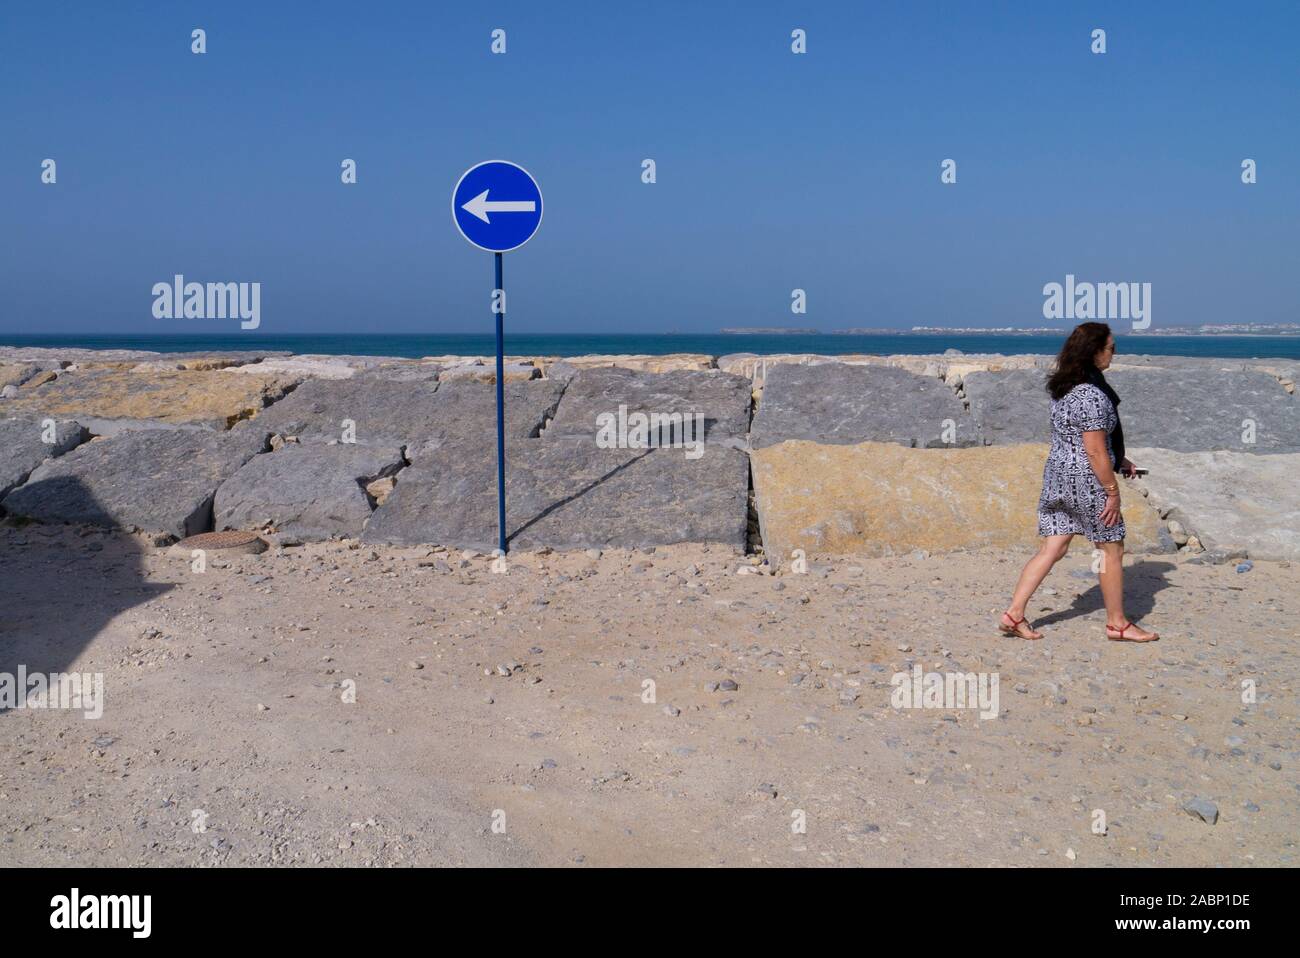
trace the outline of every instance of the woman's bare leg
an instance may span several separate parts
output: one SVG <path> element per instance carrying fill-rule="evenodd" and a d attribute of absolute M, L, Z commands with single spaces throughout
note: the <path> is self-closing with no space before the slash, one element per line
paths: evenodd
<path fill-rule="evenodd" d="M 1095 543 L 1094 547 L 1103 552 L 1099 573 L 1100 587 L 1107 614 L 1108 638 L 1131 641 L 1148 641 L 1158 638 L 1158 634 L 1145 631 L 1134 626 L 1124 629 L 1122 639 L 1118 633 L 1129 621 L 1125 614 L 1123 596 L 1123 564 L 1124 545 L 1122 540 L 1118 542 Z"/>
<path fill-rule="evenodd" d="M 1056 563 L 1066 555 L 1073 535 L 1068 534 L 1043 537 L 1039 550 L 1025 565 L 1020 576 L 1010 605 L 1006 612 L 1017 620 L 1026 619 L 1025 611 L 1029 600 Z M 1036 638 L 1042 635 L 1030 628 L 1026 622 L 1016 627 L 1016 633 L 1025 638 Z"/>

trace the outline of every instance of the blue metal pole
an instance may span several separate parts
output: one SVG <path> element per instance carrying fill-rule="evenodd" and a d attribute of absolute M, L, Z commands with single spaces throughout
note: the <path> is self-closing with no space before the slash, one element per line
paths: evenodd
<path fill-rule="evenodd" d="M 498 251 L 495 255 L 495 268 L 496 290 L 501 298 L 496 316 L 496 394 L 497 416 L 497 466 L 499 548 L 502 555 L 506 555 L 507 547 L 505 492 L 505 438 L 504 415 L 504 363 L 503 340 L 504 299 L 503 276 L 503 254 Z"/>

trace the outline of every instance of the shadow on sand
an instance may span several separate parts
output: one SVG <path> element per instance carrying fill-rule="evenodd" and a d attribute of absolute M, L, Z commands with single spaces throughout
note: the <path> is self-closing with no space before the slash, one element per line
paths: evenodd
<path fill-rule="evenodd" d="M 1154 607 L 1154 600 L 1157 593 L 1172 585 L 1166 578 L 1166 574 L 1177 567 L 1172 563 L 1160 561 L 1142 561 L 1124 569 L 1124 596 L 1125 612 L 1130 621 L 1138 622 L 1150 614 Z M 1053 624 L 1105 610 L 1099 584 L 1095 583 L 1091 588 L 1077 596 L 1069 609 L 1058 611 L 1034 620 L 1035 628 Z"/>
<path fill-rule="evenodd" d="M 9 517 L 0 525 L 0 677 L 7 676 L 15 683 L 21 667 L 27 676 L 78 671 L 74 664 L 105 626 L 119 614 L 169 591 L 174 586 L 146 582 L 142 548 L 135 538 L 117 529 L 42 524 Z M 26 690 L 17 690 L 24 699 Z"/>

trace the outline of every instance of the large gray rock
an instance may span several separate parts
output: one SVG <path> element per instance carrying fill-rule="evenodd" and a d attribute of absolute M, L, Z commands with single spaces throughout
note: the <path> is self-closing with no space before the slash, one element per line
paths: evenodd
<path fill-rule="evenodd" d="M 6 512 L 49 522 L 68 522 L 107 526 L 134 527 L 144 531 L 166 533 L 180 538 L 212 529 L 212 501 L 217 487 L 264 447 L 264 438 L 250 434 L 149 431 L 132 431 L 113 438 L 86 443 L 34 470 L 26 483 L 8 494 L 0 504 Z"/>
<path fill-rule="evenodd" d="M 385 446 L 402 445 L 412 436 L 429 431 L 435 418 L 433 399 L 438 387 L 434 381 L 400 382 L 357 375 L 347 379 L 316 379 L 305 382 L 292 393 L 235 429 L 267 435 L 274 433 L 299 437 L 303 443 L 325 443 L 342 441 L 349 422 L 354 426 L 356 444 Z"/>
<path fill-rule="evenodd" d="M 421 437 L 439 442 L 466 439 L 495 449 L 496 433 L 496 384 L 469 382 L 441 382 L 435 401 L 435 419 L 430 429 Z M 505 416 L 505 432 L 508 439 L 522 439 L 536 437 L 548 419 L 554 416 L 565 390 L 565 383 L 548 380 L 506 382 L 504 388 Z"/>
<path fill-rule="evenodd" d="M 627 414 L 704 416 L 704 440 L 743 439 L 748 431 L 752 388 L 750 382 L 742 377 L 712 370 L 676 370 L 660 373 L 648 372 L 618 367 L 597 367 L 579 370 L 569 381 L 554 418 L 546 429 L 545 437 L 586 437 L 594 440 L 599 430 L 596 419 L 606 413 L 618 418 L 620 406 L 625 406 Z"/>
<path fill-rule="evenodd" d="M 400 448 L 348 444 L 326 445 L 287 444 L 276 452 L 255 456 L 219 487 L 214 500 L 214 525 L 216 529 L 256 530 L 269 522 L 279 531 L 305 540 L 322 540 L 337 536 L 358 537 L 374 509 L 364 486 L 379 478 L 394 475 L 405 465 Z"/>
<path fill-rule="evenodd" d="M 41 420 L 3 419 L 0 423 L 0 499 L 23 483 L 33 471 L 45 461 L 62 455 L 89 439 L 90 433 L 76 421 L 55 421 L 50 429 Z M 46 438 L 54 440 L 47 443 Z"/>
<path fill-rule="evenodd" d="M 22 363 L 0 363 L 0 389 L 9 386 L 20 386 L 41 370 L 35 364 Z"/>
<path fill-rule="evenodd" d="M 1041 369 L 968 372 L 963 379 L 963 387 L 978 436 L 984 444 L 1042 443 L 1050 441 L 1051 433 L 1050 411 L 1051 401 L 1045 389 L 1046 374 Z"/>
<path fill-rule="evenodd" d="M 1256 455 L 1223 451 L 1184 453 L 1164 448 L 1130 448 L 1129 458 L 1151 472 L 1142 482 L 1148 488 L 1150 502 L 1199 538 L 1208 549 L 1245 550 L 1254 558 L 1300 560 L 1300 499 L 1296 477 L 1300 475 L 1300 454 Z"/>
<path fill-rule="evenodd" d="M 756 449 L 795 439 L 831 444 L 854 444 L 871 441 L 894 442 L 913 447 L 944 447 L 945 428 L 952 423 L 954 446 L 977 445 L 976 429 L 952 389 L 939 379 L 888 366 L 832 363 L 816 365 L 782 364 L 768 369 L 762 400 L 752 426 L 751 444 Z"/>
<path fill-rule="evenodd" d="M 1213 366 L 1214 361 L 1204 360 L 1195 369 L 1123 368 L 1110 370 L 1106 376 L 1121 398 L 1120 410 L 1127 446 L 1152 445 L 1184 451 L 1232 450 L 1242 452 L 1268 453 L 1300 450 L 1300 407 L 1272 374 L 1243 369 L 1224 369 Z M 973 371 L 964 376 L 963 386 L 980 439 L 993 444 L 1046 441 L 1050 436 L 1050 399 L 1045 389 L 1045 370 Z M 1256 441 L 1253 445 L 1242 442 L 1245 419 L 1255 420 Z"/>
<path fill-rule="evenodd" d="M 648 450 L 600 449 L 593 442 L 576 439 L 513 440 L 507 447 L 507 524 L 511 547 L 571 549 L 597 547 L 633 548 L 684 542 L 718 542 L 741 550 L 745 547 L 748 503 L 748 459 L 742 451 L 711 444 L 700 458 L 691 461 L 682 450 L 661 448 Z M 437 544 L 490 551 L 497 545 L 497 500 L 495 447 L 461 440 L 437 446 L 401 473 L 395 490 L 372 517 L 363 536 L 364 541 L 403 544 Z"/>
<path fill-rule="evenodd" d="M 266 435 L 273 433 L 299 437 L 304 444 L 329 442 L 344 439 L 344 420 L 355 422 L 355 443 L 385 447 L 413 445 L 463 436 L 483 436 L 485 442 L 495 442 L 495 386 L 470 382 L 439 385 L 429 372 L 371 370 L 343 380 L 314 380 L 303 384 L 295 392 L 235 430 L 247 430 Z M 555 409 L 564 385 L 547 381 L 506 383 L 506 422 L 508 435 L 523 437 L 536 435 L 543 422 Z"/>
<path fill-rule="evenodd" d="M 1119 369 L 1107 373 L 1107 378 L 1122 400 L 1120 410 L 1127 446 L 1153 446 L 1187 452 L 1222 450 L 1249 453 L 1300 452 L 1300 405 L 1292 395 L 1288 395 L 1276 377 L 1263 372 L 1204 369 L 1192 372 L 1164 369 L 1138 370 Z M 1255 443 L 1243 442 L 1246 419 L 1254 422 Z"/>

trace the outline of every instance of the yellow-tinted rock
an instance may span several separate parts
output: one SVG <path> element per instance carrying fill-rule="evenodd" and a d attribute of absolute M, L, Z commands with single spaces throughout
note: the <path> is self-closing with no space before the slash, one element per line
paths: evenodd
<path fill-rule="evenodd" d="M 765 550 L 773 563 L 786 564 L 795 548 L 809 553 L 882 555 L 907 553 L 917 549 L 939 552 L 973 548 L 1030 546 L 1037 542 L 1036 511 L 1047 447 L 1041 444 L 951 449 L 916 449 L 894 444 L 823 445 L 806 441 L 791 441 L 751 452 L 756 504 Z M 1162 551 L 1158 515 L 1136 489 L 1125 483 L 1124 508 L 1129 551 Z M 1079 536 L 1075 547 L 1092 548 Z"/>
<path fill-rule="evenodd" d="M 815 363 L 836 361 L 836 358 L 807 353 L 799 354 L 773 354 L 769 355 L 737 354 L 721 357 L 718 361 L 718 368 L 725 372 L 750 378 L 760 389 L 764 381 L 767 369 L 775 365 L 784 363 L 806 365 Z"/>
<path fill-rule="evenodd" d="M 703 354 L 682 354 L 661 355 L 588 355 L 564 358 L 563 362 L 576 368 L 615 366 L 647 372 L 659 373 L 677 370 L 700 370 L 716 368 L 714 356 Z"/>
<path fill-rule="evenodd" d="M 58 375 L 54 372 L 49 370 L 43 370 L 35 374 L 22 385 L 22 389 L 33 389 L 56 380 Z"/>
<path fill-rule="evenodd" d="M 89 420 L 145 419 L 174 424 L 195 424 L 226 428 L 238 420 L 252 417 L 269 402 L 279 398 L 298 379 L 274 375 L 236 374 L 232 372 L 167 369 L 134 370 L 104 368 L 62 372 L 56 380 L 36 387 L 5 403 L 4 410 L 7 416 L 50 416 L 57 419 Z"/>

